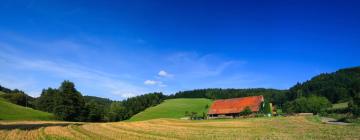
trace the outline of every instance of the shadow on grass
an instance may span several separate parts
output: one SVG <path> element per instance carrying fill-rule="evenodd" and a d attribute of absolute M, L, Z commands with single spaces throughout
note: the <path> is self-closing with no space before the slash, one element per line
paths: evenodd
<path fill-rule="evenodd" d="M 0 124 L 0 130 L 12 130 L 16 129 L 23 130 L 31 130 L 38 129 L 42 127 L 59 126 L 63 127 L 71 125 L 74 125 L 79 126 L 83 124 L 79 123 L 51 123 L 35 124 L 22 124 L 18 123 L 20 124 Z"/>

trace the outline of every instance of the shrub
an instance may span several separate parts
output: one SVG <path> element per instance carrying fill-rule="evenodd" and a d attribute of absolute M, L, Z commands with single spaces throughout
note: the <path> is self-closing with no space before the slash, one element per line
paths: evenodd
<path fill-rule="evenodd" d="M 325 97 L 311 96 L 307 98 L 303 97 L 301 97 L 293 101 L 285 103 L 283 108 L 286 113 L 312 113 L 317 114 L 324 111 L 325 109 L 330 107 L 332 106 L 330 102 Z"/>
<path fill-rule="evenodd" d="M 247 116 L 251 114 L 252 114 L 252 112 L 250 108 L 250 107 L 247 106 L 241 113 L 240 111 L 240 115 L 243 116 Z"/>
<path fill-rule="evenodd" d="M 350 112 L 356 117 L 360 117 L 360 93 L 357 93 L 349 103 L 348 107 L 349 105 L 349 108 Z"/>

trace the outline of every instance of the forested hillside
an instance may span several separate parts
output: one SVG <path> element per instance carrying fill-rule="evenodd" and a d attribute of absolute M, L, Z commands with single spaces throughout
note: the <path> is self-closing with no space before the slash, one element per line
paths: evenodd
<path fill-rule="evenodd" d="M 294 86 L 289 89 L 289 94 L 287 94 L 288 100 L 293 100 L 300 97 L 305 96 L 307 97 L 312 95 L 319 96 L 323 96 L 333 103 L 345 102 L 350 100 L 359 92 L 360 84 L 360 67 L 356 67 L 352 68 L 342 69 L 332 73 L 325 73 L 314 77 L 310 80 L 302 83 L 298 83 Z"/>
<path fill-rule="evenodd" d="M 28 107 L 34 107 L 34 104 L 35 98 L 31 97 L 21 90 L 17 89 L 12 90 L 8 88 L 4 87 L 0 85 L 0 97 L 5 99 L 11 102 L 12 103 L 23 106 Z"/>
<path fill-rule="evenodd" d="M 357 118 L 360 114 L 360 67 L 354 67 L 352 68 L 342 69 L 332 73 L 325 73 L 314 77 L 310 80 L 302 83 L 298 83 L 294 86 L 290 88 L 287 94 L 287 101 L 283 108 L 286 112 L 306 112 L 321 113 L 326 111 L 324 109 L 329 107 L 329 102 L 333 103 L 337 103 L 348 102 L 348 108 L 340 109 L 334 111 L 328 112 L 337 114 L 339 113 L 343 114 L 347 118 Z M 320 97 L 313 97 L 318 96 Z"/>

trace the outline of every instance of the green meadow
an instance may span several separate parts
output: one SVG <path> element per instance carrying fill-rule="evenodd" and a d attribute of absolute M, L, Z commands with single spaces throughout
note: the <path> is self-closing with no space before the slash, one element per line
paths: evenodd
<path fill-rule="evenodd" d="M 29 108 L 23 107 L 9 102 L 2 98 L 0 98 L 0 120 L 51 120 L 55 117 L 52 114 L 36 110 Z"/>
<path fill-rule="evenodd" d="M 207 113 L 208 108 L 206 108 L 206 106 L 210 107 L 212 102 L 213 101 L 209 99 L 199 98 L 198 99 L 194 98 L 190 99 L 181 98 L 179 99 L 172 99 L 166 100 L 162 103 L 156 106 L 152 107 L 149 108 L 144 111 L 139 113 L 132 117 L 129 121 L 140 121 L 153 119 L 162 118 L 172 118 L 179 119 L 185 116 L 185 111 L 192 112 L 197 112 L 198 115 L 202 115 L 202 112 Z"/>

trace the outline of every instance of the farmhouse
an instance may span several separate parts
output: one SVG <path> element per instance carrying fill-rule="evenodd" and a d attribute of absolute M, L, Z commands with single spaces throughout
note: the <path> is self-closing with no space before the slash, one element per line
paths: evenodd
<path fill-rule="evenodd" d="M 252 96 L 250 97 L 236 98 L 230 99 L 226 99 L 218 100 L 214 101 L 208 111 L 208 118 L 231 118 L 238 117 L 242 111 L 243 111 L 248 107 L 249 107 L 251 111 L 255 113 L 260 111 L 260 110 L 263 105 L 264 100 L 263 96 Z"/>

